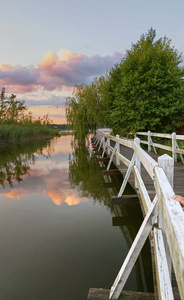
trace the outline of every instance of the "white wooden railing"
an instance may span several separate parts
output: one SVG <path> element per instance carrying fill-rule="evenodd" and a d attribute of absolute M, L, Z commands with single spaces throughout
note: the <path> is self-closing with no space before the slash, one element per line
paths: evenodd
<path fill-rule="evenodd" d="M 121 162 L 127 166 L 128 168 L 118 195 L 120 198 L 124 191 L 132 170 L 135 176 L 135 185 L 139 191 L 144 209 L 146 213 L 144 220 L 123 264 L 111 288 L 109 299 L 118 299 L 122 290 L 131 271 L 151 230 L 152 230 L 154 238 L 156 273 L 158 292 L 159 299 L 166 300 L 174 300 L 171 282 L 171 262 L 174 270 L 181 299 L 184 299 L 184 213 L 179 203 L 173 199 L 174 192 L 173 189 L 173 181 L 174 159 L 166 154 L 159 157 L 157 162 L 148 155 L 140 146 L 140 139 L 136 137 L 134 140 L 130 140 L 112 136 L 107 132 L 102 131 L 98 131 L 95 137 L 95 142 L 99 150 L 103 144 L 103 152 L 102 157 L 104 156 L 106 149 L 110 157 L 107 169 L 109 169 L 115 155 L 117 165 Z M 144 166 L 154 183 L 156 196 L 152 202 L 145 185 L 141 176 L 141 163 Z M 120 145 L 133 149 L 134 153 L 132 157 L 131 161 L 120 153 Z M 114 149 L 110 144 L 110 140 L 115 142 Z"/>
<path fill-rule="evenodd" d="M 172 152 L 172 156 L 175 162 L 177 161 L 177 154 L 179 154 L 181 159 L 182 163 L 184 163 L 184 159 L 182 154 L 184 154 L 184 149 L 180 149 L 177 140 L 179 140 L 184 141 L 184 135 L 177 135 L 174 131 L 172 134 L 158 133 L 154 133 L 149 131 L 147 132 L 136 132 L 136 134 L 134 135 L 138 136 L 142 135 L 143 136 L 147 136 L 147 141 L 140 140 L 141 143 L 143 144 L 147 144 L 148 146 L 148 152 L 150 152 L 152 146 L 154 150 L 156 154 L 157 153 L 156 148 L 164 149 L 165 150 L 170 151 Z M 153 142 L 151 137 L 157 137 L 161 138 L 170 139 L 172 142 L 172 146 L 169 146 L 156 143 Z"/>

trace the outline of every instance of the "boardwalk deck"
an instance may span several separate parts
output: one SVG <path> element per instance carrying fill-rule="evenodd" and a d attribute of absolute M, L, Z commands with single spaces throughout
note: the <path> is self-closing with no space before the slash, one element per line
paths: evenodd
<path fill-rule="evenodd" d="M 154 300 L 154 294 L 148 293 L 137 292 L 127 291 L 123 291 L 119 298 L 119 300 L 133 300 L 131 299 L 138 300 Z M 88 297 L 87 300 L 108 300 L 109 298 L 109 293 L 110 291 L 105 289 L 101 289 L 91 288 L 89 291 Z"/>
<path fill-rule="evenodd" d="M 174 165 L 174 185 L 173 189 L 176 194 L 184 196 L 184 165 L 181 163 L 175 162 Z M 141 174 L 144 182 L 149 194 L 151 199 L 153 199 L 155 195 L 155 190 L 154 185 L 152 180 L 143 166 L 141 166 Z M 131 160 L 133 154 L 133 150 L 122 145 L 120 150 L 123 155 L 130 160 Z M 158 161 L 158 157 L 161 156 L 152 152 L 148 152 L 149 155 L 156 161 Z M 132 172 L 129 179 L 129 183 L 135 188 L 134 176 Z M 120 171 L 120 173 L 122 168 L 126 169 L 126 166 L 121 163 L 120 166 L 117 166 Z M 115 163 L 115 158 L 113 159 L 114 163 Z M 121 173 L 124 174 L 124 173 L 125 172 Z"/>
<path fill-rule="evenodd" d="M 174 184 L 173 189 L 175 193 L 176 194 L 184 196 L 184 165 L 181 163 L 175 163 L 174 166 Z M 155 195 L 155 189 L 153 181 L 148 174 L 145 168 L 141 165 L 141 175 L 149 195 L 152 201 Z M 101 290 L 96 289 L 91 289 L 91 291 L 89 294 L 89 298 L 87 298 L 91 300 L 104 299 L 108 299 L 107 294 L 107 290 L 102 290 L 101 291 L 98 298 L 98 292 Z M 132 160 L 131 159 L 133 155 L 133 150 L 122 145 L 120 145 L 120 153 L 125 157 L 130 160 Z M 175 277 L 173 272 L 172 277 L 172 282 L 174 294 L 174 299 L 177 300 L 181 299 L 180 298 L 177 287 Z M 116 159 L 114 156 L 113 161 L 114 163 L 122 174 L 124 176 L 127 169 L 127 168 L 121 161 L 120 165 L 116 165 Z M 128 180 L 132 187 L 133 187 L 139 198 L 139 193 L 135 187 L 135 181 L 133 172 L 132 172 Z M 131 294 L 128 295 L 128 298 L 126 298 L 126 296 L 124 293 L 124 298 L 121 297 L 118 299 L 147 299 L 149 298 L 136 298 L 135 295 Z M 155 290 L 154 298 L 152 298 L 153 294 L 152 296 L 151 294 L 149 299 L 159 299 L 157 297 L 157 289 L 156 282 L 154 279 L 154 292 Z M 147 153 L 157 162 L 160 155 L 150 152 Z M 153 263 L 153 277 L 155 277 L 154 262 L 154 252 L 151 248 Z M 114 147 L 114 143 L 115 142 L 111 141 L 111 146 Z M 141 207 L 142 209 L 143 215 L 145 215 L 145 213 L 143 207 Z M 118 199 L 114 199 L 114 201 L 118 201 Z M 151 234 L 150 236 L 150 240 L 152 240 Z M 104 170 L 104 174 L 105 176 L 105 172 Z M 95 298 L 96 296 L 97 294 L 97 298 Z M 141 200 L 140 203 L 141 205 Z M 146 293 L 145 296 L 146 297 Z"/>

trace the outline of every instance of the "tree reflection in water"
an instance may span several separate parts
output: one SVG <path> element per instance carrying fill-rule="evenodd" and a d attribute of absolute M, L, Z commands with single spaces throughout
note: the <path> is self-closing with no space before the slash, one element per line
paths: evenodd
<path fill-rule="evenodd" d="M 30 143 L 21 144 L 17 145 L 13 145 L 4 147 L 0 147 L 0 185 L 4 187 L 7 183 L 12 187 L 14 181 L 18 182 L 22 181 L 22 177 L 29 174 L 30 166 L 32 164 L 34 164 L 36 158 L 35 156 L 36 154 L 46 156 L 44 157 L 49 157 L 53 151 L 53 144 L 51 140 L 43 140 L 41 141 L 33 141 Z"/>
<path fill-rule="evenodd" d="M 112 207 L 111 203 L 111 199 L 107 189 L 104 189 L 104 180 L 101 172 L 99 172 L 99 165 L 97 161 L 95 156 L 88 150 L 89 142 L 89 137 L 88 139 L 80 141 L 80 143 L 76 140 L 72 141 L 72 147 L 73 151 L 69 158 L 69 177 L 72 188 L 76 188 L 80 191 L 81 197 L 89 197 L 87 198 L 93 197 L 94 201 L 98 201 L 103 203 L 109 207 Z"/>
<path fill-rule="evenodd" d="M 143 220 L 142 214 L 138 199 L 133 204 L 121 205 L 112 205 L 111 195 L 117 195 L 121 186 L 123 180 L 123 176 L 112 175 L 103 177 L 99 164 L 95 156 L 89 150 L 90 139 L 88 137 L 87 142 L 83 140 L 79 142 L 75 140 L 72 145 L 73 147 L 73 152 L 69 158 L 69 176 L 71 185 L 79 190 L 81 194 L 81 197 L 92 197 L 96 201 L 102 203 L 109 208 L 114 216 L 112 219 L 113 226 L 119 226 L 120 230 L 121 230 L 129 248 L 134 240 Z M 135 267 L 137 282 L 137 287 L 138 291 L 146 291 L 153 292 L 152 267 L 149 241 L 147 240 L 137 261 Z M 131 186 L 127 184 L 124 194 L 135 194 L 135 192 Z M 108 167 L 103 162 L 104 169 Z M 113 164 L 112 169 L 116 168 Z"/>

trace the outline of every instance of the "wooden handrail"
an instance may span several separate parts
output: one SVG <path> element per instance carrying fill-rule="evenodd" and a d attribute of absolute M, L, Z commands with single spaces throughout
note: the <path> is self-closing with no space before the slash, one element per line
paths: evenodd
<path fill-rule="evenodd" d="M 153 229 L 153 233 L 155 246 L 156 264 L 159 298 L 165 300 L 174 300 L 173 296 L 170 275 L 170 266 L 172 262 L 176 277 L 177 283 L 181 298 L 184 299 L 183 275 L 184 273 L 184 213 L 179 203 L 173 199 L 174 192 L 173 189 L 174 159 L 165 154 L 159 158 L 158 163 L 146 152 L 139 145 L 141 141 L 137 138 L 130 140 L 112 136 L 106 133 L 98 131 L 96 137 L 96 144 L 104 145 L 112 153 L 109 161 L 108 170 L 114 155 L 129 168 L 126 173 L 119 192 L 118 197 L 121 197 L 129 178 L 131 171 L 134 172 L 135 178 L 145 212 L 146 216 L 141 226 L 134 242 L 131 247 L 127 256 L 113 285 L 108 299 L 118 299 L 121 292 L 134 264 L 151 229 Z M 141 176 L 140 163 L 144 166 L 154 183 L 156 195 L 153 202 L 151 202 L 148 192 Z M 131 161 L 124 157 L 118 150 L 118 143 L 133 150 L 134 152 Z M 171 138 L 176 138 L 176 134 L 168 135 L 162 134 L 162 137 Z M 116 142 L 114 148 L 110 145 L 110 141 Z M 170 257 L 165 251 L 169 246 Z M 163 149 L 172 150 L 172 148 L 167 146 Z M 146 136 L 147 133 L 138 133 Z M 179 148 L 178 153 L 183 153 Z M 151 144 L 157 147 L 157 144 L 153 143 Z M 148 133 L 149 137 L 152 134 Z"/>

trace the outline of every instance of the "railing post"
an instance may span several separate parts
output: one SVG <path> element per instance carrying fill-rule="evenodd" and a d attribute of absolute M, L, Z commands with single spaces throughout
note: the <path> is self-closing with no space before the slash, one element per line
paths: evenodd
<path fill-rule="evenodd" d="M 117 152 L 120 153 L 120 145 L 117 141 L 116 146 Z M 120 161 L 118 157 L 116 157 L 116 164 L 119 165 L 120 165 Z M 116 138 L 119 139 L 119 135 L 117 133 Z"/>
<path fill-rule="evenodd" d="M 172 188 L 173 188 L 174 170 L 174 159 L 169 156 L 170 155 L 165 154 L 159 157 L 158 158 L 158 164 L 163 170 Z M 172 262 L 169 249 L 168 243 L 167 241 L 163 223 L 161 213 L 159 208 L 158 225 L 159 227 L 162 231 L 164 243 L 167 260 L 170 277 L 171 279 L 172 266 Z"/>
<path fill-rule="evenodd" d="M 148 131 L 148 152 L 151 152 L 151 133 L 152 132 Z"/>
<path fill-rule="evenodd" d="M 135 155 L 135 165 L 138 169 L 138 170 L 141 175 L 141 163 L 137 155 Z M 140 139 L 136 137 L 134 140 L 135 143 L 139 146 L 140 146 Z M 135 180 L 135 187 L 138 188 L 138 185 L 136 179 Z"/>
<path fill-rule="evenodd" d="M 159 157 L 158 158 L 158 163 L 159 167 L 161 167 L 164 171 L 167 178 L 172 188 L 173 188 L 174 172 L 174 159 L 169 156 L 170 155 L 165 154 Z"/>
<path fill-rule="evenodd" d="M 174 131 L 172 134 L 172 156 L 174 160 L 174 162 L 177 162 L 176 145 L 176 134 Z"/>
<path fill-rule="evenodd" d="M 107 145 L 110 146 L 110 140 L 111 139 L 107 138 Z M 107 151 L 108 155 L 110 155 L 110 151 L 109 147 Z"/>

